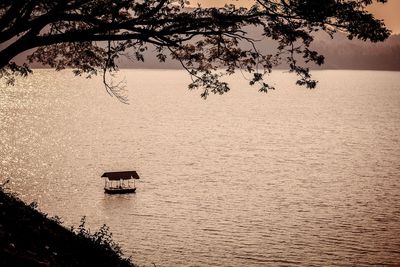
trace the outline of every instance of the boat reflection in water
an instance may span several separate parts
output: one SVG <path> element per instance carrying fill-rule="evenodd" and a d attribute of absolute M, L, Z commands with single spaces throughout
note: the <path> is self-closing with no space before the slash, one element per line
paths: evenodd
<path fill-rule="evenodd" d="M 105 188 L 104 186 L 105 193 L 110 194 L 122 194 L 135 193 L 136 191 L 135 180 L 140 178 L 136 171 L 124 171 L 120 172 L 105 172 L 101 177 L 105 177 Z M 131 180 L 133 180 L 133 187 L 131 181 Z"/>

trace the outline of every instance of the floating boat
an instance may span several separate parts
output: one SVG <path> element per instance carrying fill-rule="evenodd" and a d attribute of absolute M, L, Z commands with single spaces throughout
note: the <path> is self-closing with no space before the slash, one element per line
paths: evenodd
<path fill-rule="evenodd" d="M 122 194 L 135 193 L 136 191 L 135 180 L 140 178 L 136 171 L 124 171 L 120 172 L 105 172 L 101 177 L 105 178 L 105 184 L 104 189 L 105 193 L 110 194 Z M 133 180 L 133 187 L 132 185 L 131 180 Z"/>

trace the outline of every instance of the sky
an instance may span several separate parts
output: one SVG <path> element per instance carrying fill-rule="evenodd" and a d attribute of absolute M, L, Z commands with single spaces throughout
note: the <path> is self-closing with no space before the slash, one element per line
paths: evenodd
<path fill-rule="evenodd" d="M 385 4 L 374 3 L 369 9 L 377 18 L 384 20 L 387 27 L 391 30 L 393 34 L 400 34 L 400 0 L 390 0 Z M 191 4 L 196 2 L 200 3 L 204 6 L 222 6 L 227 2 L 236 4 L 237 5 L 241 5 L 248 6 L 255 2 L 252 0 L 229 0 L 231 1 L 223 0 L 191 0 Z"/>

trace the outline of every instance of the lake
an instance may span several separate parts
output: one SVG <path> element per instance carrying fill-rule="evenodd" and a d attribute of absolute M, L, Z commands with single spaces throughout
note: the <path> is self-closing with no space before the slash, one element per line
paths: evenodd
<path fill-rule="evenodd" d="M 260 93 L 239 74 L 229 78 L 233 91 L 223 96 L 211 96 L 206 101 L 200 98 L 200 91 L 188 91 L 189 76 L 180 70 L 121 70 L 116 80 L 125 80 L 130 104 L 124 105 L 106 93 L 99 76 L 92 79 L 76 78 L 68 71 L 35 70 L 33 76 L 18 79 L 14 87 L 0 86 L 0 182 L 10 179 L 8 187 L 27 202 L 36 201 L 43 212 L 61 217 L 67 227 L 78 226 L 81 218 L 86 214 L 88 227 L 94 232 L 103 224 L 110 226 L 114 238 L 121 246 L 126 256 L 132 256 L 135 263 L 146 266 L 212 266 L 371 266 L 400 263 L 400 72 L 354 71 L 315 71 L 313 76 L 319 80 L 318 89 L 310 90 L 295 86 L 295 76 L 277 70 L 270 78 L 277 89 L 266 94 Z M 103 191 L 104 182 L 100 177 L 104 171 L 137 170 L 141 177 L 136 195 L 106 196 Z"/>

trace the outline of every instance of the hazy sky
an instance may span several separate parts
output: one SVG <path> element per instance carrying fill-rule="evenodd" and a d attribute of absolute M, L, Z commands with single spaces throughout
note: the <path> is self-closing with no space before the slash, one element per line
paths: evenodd
<path fill-rule="evenodd" d="M 384 19 L 386 24 L 394 33 L 399 34 L 400 32 L 400 0 L 389 0 L 388 4 L 381 5 L 383 4 L 374 4 L 370 9 L 375 16 L 380 19 Z M 231 1 L 223 0 L 191 0 L 191 3 L 199 2 L 204 6 L 222 6 L 228 2 L 242 5 L 246 5 L 248 6 L 255 2 L 254 0 L 229 0 Z"/>

